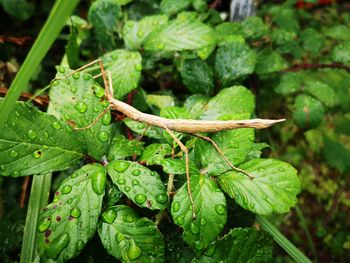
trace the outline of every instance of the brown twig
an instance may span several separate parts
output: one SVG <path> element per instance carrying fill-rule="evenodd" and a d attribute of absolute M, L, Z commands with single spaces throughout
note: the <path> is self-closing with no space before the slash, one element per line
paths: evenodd
<path fill-rule="evenodd" d="M 47 96 L 38 96 L 33 99 L 33 101 L 39 106 L 47 106 L 49 102 L 49 97 Z M 21 96 L 19 97 L 23 100 L 30 100 L 33 96 L 33 94 L 26 92 L 22 92 Z M 3 96 L 7 94 L 8 90 L 6 87 L 0 87 L 0 96 Z"/>
<path fill-rule="evenodd" d="M 17 45 L 21 46 L 28 42 L 32 40 L 32 37 L 28 36 L 20 37 L 14 37 L 0 36 L 0 43 L 3 43 L 8 42 L 13 43 Z"/>
<path fill-rule="evenodd" d="M 22 191 L 20 197 L 20 207 L 23 208 L 24 208 L 25 204 L 26 197 L 27 195 L 27 191 L 30 180 L 30 176 L 26 176 L 24 179 L 24 181 L 22 185 Z"/>
<path fill-rule="evenodd" d="M 284 70 L 286 72 L 295 72 L 301 70 L 315 69 L 326 68 L 330 68 L 343 69 L 350 73 L 350 66 L 349 66 L 342 64 L 332 63 L 334 64 L 309 64 L 305 63 L 307 64 L 296 65 L 288 69 Z"/>

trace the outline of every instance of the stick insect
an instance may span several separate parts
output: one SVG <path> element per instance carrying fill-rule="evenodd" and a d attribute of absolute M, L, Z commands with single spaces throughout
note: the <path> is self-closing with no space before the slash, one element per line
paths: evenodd
<path fill-rule="evenodd" d="M 199 133 L 209 133 L 242 128 L 250 128 L 261 129 L 266 128 L 278 123 L 285 121 L 285 119 L 279 119 L 275 120 L 269 119 L 230 120 L 225 121 L 215 120 L 202 120 L 180 119 L 167 119 L 154 115 L 141 112 L 128 104 L 118 100 L 113 97 L 113 87 L 111 73 L 105 71 L 104 66 L 101 59 L 98 59 L 76 70 L 65 76 L 68 77 L 78 71 L 88 67 L 95 63 L 99 63 L 101 72 L 101 73 L 94 77 L 102 76 L 105 88 L 105 95 L 110 105 L 88 126 L 81 128 L 73 128 L 76 130 L 84 130 L 90 128 L 98 122 L 98 121 L 108 110 L 113 109 L 136 121 L 141 122 L 149 126 L 155 126 L 164 129 L 173 139 L 179 146 L 185 155 L 186 174 L 187 184 L 187 190 L 192 209 L 192 217 L 196 218 L 195 206 L 191 191 L 189 165 L 189 155 L 187 147 L 177 138 L 174 132 L 179 132 L 192 135 L 210 142 L 230 167 L 230 168 L 246 175 L 253 180 L 252 176 L 243 170 L 234 166 L 224 154 L 216 143 L 210 138 Z"/>

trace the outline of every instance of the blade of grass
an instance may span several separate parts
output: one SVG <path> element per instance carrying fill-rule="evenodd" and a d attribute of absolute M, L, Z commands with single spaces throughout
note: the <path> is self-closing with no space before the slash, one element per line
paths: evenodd
<path fill-rule="evenodd" d="M 34 261 L 36 250 L 35 244 L 37 229 L 36 231 L 37 225 L 38 217 L 41 210 L 47 203 L 50 191 L 51 185 L 51 172 L 50 174 L 40 175 L 34 175 L 33 179 L 30 197 L 28 207 L 25 226 L 24 230 L 23 241 L 20 260 L 21 263 L 32 262 Z"/>
<path fill-rule="evenodd" d="M 39 35 L 16 76 L 10 87 L 9 91 L 6 96 L 4 101 L 0 107 L 0 128 L 4 125 L 7 120 L 9 115 L 12 110 L 16 100 L 17 100 L 21 93 L 26 87 L 33 74 L 62 29 L 65 24 L 68 17 L 72 12 L 79 1 L 80 0 L 57 0 L 52 8 L 48 18 L 40 32 Z"/>
<path fill-rule="evenodd" d="M 310 259 L 309 259 L 296 247 L 264 216 L 257 215 L 256 218 L 257 222 L 261 225 L 262 229 L 271 234 L 273 237 L 275 241 L 281 248 L 285 250 L 287 254 L 291 257 L 298 263 L 311 263 Z"/>

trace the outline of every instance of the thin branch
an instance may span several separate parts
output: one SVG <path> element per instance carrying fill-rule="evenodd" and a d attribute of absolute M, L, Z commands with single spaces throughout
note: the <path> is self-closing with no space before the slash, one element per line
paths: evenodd
<path fill-rule="evenodd" d="M 27 191 L 30 180 L 30 176 L 26 176 L 24 179 L 24 181 L 22 185 L 22 191 L 20 197 L 20 207 L 23 208 L 24 208 L 25 204 L 25 200 L 27 195 Z"/>

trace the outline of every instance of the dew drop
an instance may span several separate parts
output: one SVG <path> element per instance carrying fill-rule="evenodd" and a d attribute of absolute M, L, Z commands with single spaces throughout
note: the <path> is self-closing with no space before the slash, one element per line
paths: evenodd
<path fill-rule="evenodd" d="M 203 217 L 200 221 L 200 223 L 203 227 L 206 223 L 206 221 Z"/>
<path fill-rule="evenodd" d="M 219 204 L 215 206 L 215 208 L 216 212 L 220 215 L 224 214 L 226 210 L 226 206 L 221 204 Z"/>
<path fill-rule="evenodd" d="M 281 172 L 285 172 L 285 169 L 283 167 L 279 167 L 278 170 Z"/>
<path fill-rule="evenodd" d="M 42 154 L 41 151 L 40 152 L 39 150 L 34 152 L 33 151 L 32 156 L 37 159 L 41 157 Z"/>
<path fill-rule="evenodd" d="M 73 201 L 72 197 L 71 199 L 70 197 L 67 201 L 68 204 L 71 204 Z"/>
<path fill-rule="evenodd" d="M 119 185 L 124 185 L 126 183 L 125 179 L 121 178 L 122 179 L 118 179 L 117 182 Z"/>
<path fill-rule="evenodd" d="M 102 213 L 102 217 L 103 221 L 109 224 L 112 224 L 117 216 L 117 212 L 115 210 L 111 209 L 110 209 L 108 210 L 107 210 Z"/>
<path fill-rule="evenodd" d="M 91 185 L 94 192 L 99 195 L 103 194 L 105 190 L 106 178 L 106 176 L 104 170 L 100 169 L 99 170 L 92 174 L 91 177 Z"/>
<path fill-rule="evenodd" d="M 234 140 L 232 140 L 229 144 L 229 148 L 238 148 L 239 146 L 239 142 Z"/>
<path fill-rule="evenodd" d="M 43 232 L 49 228 L 51 224 L 51 217 L 46 217 L 40 221 L 38 225 L 38 230 L 39 232 Z"/>
<path fill-rule="evenodd" d="M 84 80 L 88 80 L 92 77 L 88 74 L 84 74 L 83 77 Z"/>
<path fill-rule="evenodd" d="M 145 202 L 147 198 L 146 195 L 142 194 L 136 194 L 135 198 L 135 202 L 138 204 L 141 204 Z"/>
<path fill-rule="evenodd" d="M 80 217 L 81 213 L 81 210 L 78 208 L 73 208 L 70 213 L 71 216 L 75 218 L 76 218 Z"/>
<path fill-rule="evenodd" d="M 151 171 L 150 175 L 153 176 L 155 176 L 157 173 L 155 171 Z"/>
<path fill-rule="evenodd" d="M 66 70 L 65 67 L 61 66 L 58 66 L 58 71 L 63 74 L 63 72 L 64 74 Z"/>
<path fill-rule="evenodd" d="M 83 248 L 85 244 L 82 240 L 78 240 L 76 246 L 77 251 L 83 250 L 81 249 Z"/>
<path fill-rule="evenodd" d="M 20 115 L 20 114 L 17 110 L 15 113 L 16 118 L 17 117 L 21 116 Z"/>
<path fill-rule="evenodd" d="M 140 30 L 140 31 L 137 32 L 137 35 L 138 37 L 142 37 L 144 34 L 144 32 Z"/>
<path fill-rule="evenodd" d="M 80 73 L 78 72 L 76 72 L 72 75 L 74 79 L 79 79 L 80 77 Z"/>
<path fill-rule="evenodd" d="M 49 134 L 46 132 L 44 132 L 43 135 L 46 139 L 47 138 L 49 137 Z"/>
<path fill-rule="evenodd" d="M 36 138 L 37 135 L 35 131 L 33 130 L 29 130 L 27 134 L 28 138 L 32 140 Z"/>
<path fill-rule="evenodd" d="M 198 226 L 195 222 L 191 222 L 191 224 L 190 229 L 193 234 L 195 234 L 199 233 L 199 229 L 200 230 Z"/>
<path fill-rule="evenodd" d="M 20 154 L 15 150 L 11 150 L 9 154 L 10 156 L 14 158 L 18 156 Z"/>
<path fill-rule="evenodd" d="M 218 136 L 217 139 L 218 142 L 222 143 L 223 142 L 223 138 Z"/>
<path fill-rule="evenodd" d="M 101 102 L 104 107 L 105 107 L 109 106 L 109 102 L 106 100 L 104 100 Z"/>
<path fill-rule="evenodd" d="M 132 185 L 137 186 L 135 185 L 139 185 L 139 181 L 135 179 L 133 180 L 132 181 Z"/>
<path fill-rule="evenodd" d="M 85 113 L 87 111 L 87 107 L 88 107 L 86 103 L 82 102 L 78 102 L 75 106 L 75 108 L 78 112 L 83 113 Z"/>
<path fill-rule="evenodd" d="M 71 86 L 70 90 L 71 90 L 72 93 L 76 93 L 77 91 L 77 87 L 75 86 Z"/>
<path fill-rule="evenodd" d="M 125 239 L 124 235 L 123 235 L 119 233 L 117 233 L 116 238 L 117 242 L 119 243 L 123 241 L 124 239 L 125 241 Z"/>
<path fill-rule="evenodd" d="M 3 165 L 0 166 L 1 171 L 5 171 L 5 166 Z"/>
<path fill-rule="evenodd" d="M 116 161 L 113 167 L 115 171 L 120 172 L 118 173 L 122 173 L 126 170 L 127 170 L 130 165 L 130 163 L 125 161 Z"/>
<path fill-rule="evenodd" d="M 124 189 L 125 192 L 128 192 L 132 189 L 128 186 L 126 186 Z"/>
<path fill-rule="evenodd" d="M 13 174 L 14 177 L 17 177 L 21 174 L 17 171 L 14 171 Z"/>
<path fill-rule="evenodd" d="M 46 254 L 49 258 L 56 259 L 58 258 L 60 254 L 68 245 L 70 241 L 70 237 L 68 233 L 66 233 L 64 234 L 59 236 L 55 239 L 54 239 L 49 248 L 46 252 Z"/>
<path fill-rule="evenodd" d="M 104 96 L 105 92 L 103 88 L 99 86 L 95 85 L 91 88 L 94 90 L 94 93 L 97 98 L 100 98 Z"/>
<path fill-rule="evenodd" d="M 156 200 L 158 203 L 163 204 L 167 203 L 168 199 L 168 196 L 165 194 L 159 194 L 157 195 L 156 196 Z"/>
<path fill-rule="evenodd" d="M 108 141 L 109 137 L 109 133 L 107 132 L 103 131 L 98 134 L 98 139 L 103 142 L 104 142 Z"/>
<path fill-rule="evenodd" d="M 176 220 L 176 221 L 178 225 L 182 225 L 184 222 L 184 217 L 181 215 L 177 217 Z"/>
<path fill-rule="evenodd" d="M 54 121 L 51 125 L 53 128 L 57 130 L 61 128 L 61 126 L 62 126 L 60 122 Z"/>
<path fill-rule="evenodd" d="M 56 81 L 53 81 L 52 85 L 57 86 L 59 85 L 59 81 L 58 80 L 54 80 Z"/>
<path fill-rule="evenodd" d="M 137 169 L 136 169 L 132 171 L 132 175 L 135 176 L 139 176 L 141 174 L 141 170 Z"/>
<path fill-rule="evenodd" d="M 111 120 L 111 114 L 108 113 L 106 114 L 102 117 L 102 124 L 106 126 L 110 124 Z"/>
<path fill-rule="evenodd" d="M 203 243 L 199 240 L 197 241 L 195 241 L 194 246 L 197 251 L 199 251 L 203 249 Z"/>
<path fill-rule="evenodd" d="M 178 212 L 180 210 L 181 206 L 179 202 L 175 201 L 172 203 L 172 211 L 174 212 Z"/>
<path fill-rule="evenodd" d="M 216 248 L 215 244 L 211 245 L 210 245 L 205 253 L 205 255 L 211 257 L 215 254 Z"/>
<path fill-rule="evenodd" d="M 130 246 L 128 252 L 128 257 L 131 261 L 135 260 L 140 257 L 142 253 L 142 249 L 135 244 L 134 240 L 131 239 L 130 242 Z"/>
<path fill-rule="evenodd" d="M 67 194 L 71 192 L 72 188 L 73 187 L 69 185 L 65 185 L 62 189 L 62 193 L 65 194 Z"/>
<path fill-rule="evenodd" d="M 160 50 L 162 50 L 164 48 L 164 44 L 162 43 L 158 43 L 157 45 L 156 43 L 156 48 Z"/>

